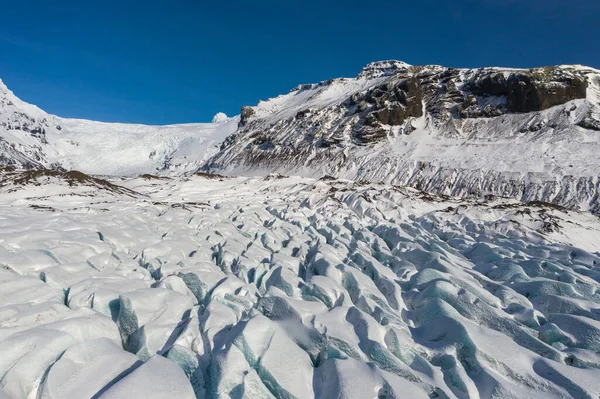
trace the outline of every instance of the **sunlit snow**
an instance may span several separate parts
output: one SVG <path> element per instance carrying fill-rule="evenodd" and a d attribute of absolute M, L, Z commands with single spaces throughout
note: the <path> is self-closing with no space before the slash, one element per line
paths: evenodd
<path fill-rule="evenodd" d="M 433 197 L 414 190 L 383 185 L 272 176 L 261 178 L 224 178 L 216 176 L 192 176 L 188 178 L 141 178 L 88 182 L 63 175 L 30 178 L 24 183 L 19 172 L 4 173 L 0 197 L 0 352 L 1 391 L 14 398 L 229 397 L 367 398 L 371 397 L 450 398 L 500 397 L 539 398 L 595 397 L 600 390 L 599 304 L 600 222 L 595 216 L 538 204 L 520 204 L 506 199 L 483 203 Z"/>

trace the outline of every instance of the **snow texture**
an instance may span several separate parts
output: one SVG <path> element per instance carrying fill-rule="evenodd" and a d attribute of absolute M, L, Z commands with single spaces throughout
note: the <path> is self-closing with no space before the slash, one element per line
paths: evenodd
<path fill-rule="evenodd" d="M 520 203 L 512 200 L 470 201 L 429 195 L 413 189 L 371 183 L 278 176 L 229 178 L 206 175 L 172 178 L 143 177 L 110 179 L 112 185 L 70 180 L 67 174 L 21 180 L 5 171 L 0 192 L 0 379 L 1 395 L 17 398 L 214 398 L 429 398 L 596 398 L 600 392 L 600 255 L 600 220 L 595 216 L 542 203 Z"/>

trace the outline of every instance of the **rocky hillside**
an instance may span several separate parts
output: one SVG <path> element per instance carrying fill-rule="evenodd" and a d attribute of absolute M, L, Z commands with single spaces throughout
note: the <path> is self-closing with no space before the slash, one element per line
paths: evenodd
<path fill-rule="evenodd" d="M 397 61 L 369 63 L 355 79 L 335 79 L 317 84 L 300 86 L 288 94 L 242 109 L 238 131 L 224 142 L 219 153 L 206 164 L 205 170 L 236 174 L 260 174 L 266 171 L 319 177 L 327 175 L 355 180 L 379 181 L 408 186 L 438 194 L 469 196 L 493 195 L 517 198 L 525 201 L 542 200 L 576 208 L 598 210 L 598 179 L 600 144 L 600 71 L 580 66 L 558 66 L 525 70 L 500 68 L 458 69 L 439 66 L 413 66 Z"/>
<path fill-rule="evenodd" d="M 52 117 L 36 107 L 19 100 L 0 80 L 0 165 L 17 167 L 30 169 L 41 168 L 45 166 L 45 153 L 44 149 L 48 144 L 46 132 L 52 129 L 57 130 L 61 129 L 56 117 Z"/>

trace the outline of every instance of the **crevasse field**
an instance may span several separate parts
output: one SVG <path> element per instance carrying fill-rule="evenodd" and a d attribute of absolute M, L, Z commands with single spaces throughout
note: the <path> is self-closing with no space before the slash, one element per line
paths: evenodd
<path fill-rule="evenodd" d="M 0 398 L 383 398 L 598 398 L 600 387 L 600 219 L 595 216 L 541 203 L 520 203 L 512 200 L 468 201 L 428 195 L 412 189 L 331 179 L 292 178 L 275 175 L 253 178 L 198 175 L 174 178 L 148 176 L 102 180 L 76 173 L 3 171 L 0 197 Z"/>

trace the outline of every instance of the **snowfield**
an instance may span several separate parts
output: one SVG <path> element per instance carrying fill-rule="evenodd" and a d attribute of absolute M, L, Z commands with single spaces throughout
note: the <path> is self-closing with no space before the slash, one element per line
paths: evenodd
<path fill-rule="evenodd" d="M 0 398 L 327 398 L 597 398 L 600 391 L 600 221 L 597 216 L 545 204 L 496 199 L 480 202 L 433 196 L 409 188 L 341 180 L 272 176 L 251 178 L 198 175 L 174 178 L 151 176 L 102 180 L 80 174 L 2 171 L 0 193 Z"/>

